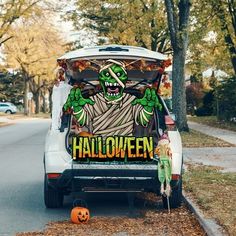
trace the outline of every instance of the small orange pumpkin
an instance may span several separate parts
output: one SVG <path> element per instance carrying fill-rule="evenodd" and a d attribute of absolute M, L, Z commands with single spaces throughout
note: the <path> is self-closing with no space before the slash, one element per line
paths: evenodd
<path fill-rule="evenodd" d="M 87 223 L 90 218 L 90 214 L 88 209 L 84 207 L 74 207 L 71 212 L 71 221 L 76 224 L 85 223 Z"/>

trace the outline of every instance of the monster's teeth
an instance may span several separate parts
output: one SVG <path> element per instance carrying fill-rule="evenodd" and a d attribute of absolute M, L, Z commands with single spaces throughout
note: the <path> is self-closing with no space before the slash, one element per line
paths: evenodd
<path fill-rule="evenodd" d="M 121 86 L 117 83 L 113 83 L 105 82 L 105 86 L 107 87 L 112 86 L 118 86 L 116 87 Z"/>

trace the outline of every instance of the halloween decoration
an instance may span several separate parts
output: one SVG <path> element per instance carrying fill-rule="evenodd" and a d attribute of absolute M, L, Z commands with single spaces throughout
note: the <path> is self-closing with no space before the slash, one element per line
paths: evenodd
<path fill-rule="evenodd" d="M 151 71 L 157 71 L 162 74 L 164 72 L 165 68 L 172 64 L 170 59 L 165 60 L 161 63 L 157 64 L 156 62 L 148 62 L 142 59 L 134 60 L 129 60 L 127 59 L 122 61 L 122 66 L 128 70 L 132 70 Z M 85 60 L 78 60 L 74 61 L 71 65 L 72 70 L 77 70 L 81 72 L 88 69 L 94 70 L 99 72 L 102 67 L 107 63 L 107 61 L 116 61 L 117 63 L 117 60 L 112 60 L 112 59 L 105 61 L 103 60 L 99 60 L 101 61 L 87 59 Z M 59 59 L 58 64 L 60 67 L 67 68 L 67 66 L 66 61 L 60 60 Z"/>
<path fill-rule="evenodd" d="M 52 111 L 52 130 L 58 130 L 61 125 L 61 122 L 62 108 L 65 102 L 72 87 L 65 81 L 65 69 L 62 67 L 58 67 L 55 72 L 55 82 L 53 87 L 52 98 L 53 103 L 52 106 L 53 106 Z"/>
<path fill-rule="evenodd" d="M 155 152 L 158 156 L 159 157 L 158 170 L 158 178 L 161 184 L 161 188 L 160 190 L 161 194 L 167 197 L 168 209 L 170 213 L 170 211 L 169 198 L 171 194 L 171 188 L 170 183 L 172 175 L 172 168 L 171 157 L 172 155 L 171 150 L 169 144 L 170 142 L 168 136 L 165 134 L 163 134 L 160 139 L 158 143 L 158 145 L 155 150 Z"/>
<path fill-rule="evenodd" d="M 115 60 L 109 59 L 100 67 L 98 79 L 103 91 L 87 98 L 84 98 L 79 87 L 72 88 L 65 104 L 64 105 L 64 111 L 73 108 L 73 114 L 80 126 L 85 126 L 90 127 L 89 131 L 95 135 L 100 135 L 104 137 L 117 135 L 128 136 L 132 136 L 133 130 L 134 122 L 138 125 L 145 127 L 147 127 L 153 115 L 154 107 L 162 111 L 162 106 L 159 101 L 155 88 L 146 88 L 144 94 L 143 98 L 138 99 L 133 95 L 124 92 L 128 80 L 125 63 Z"/>
<path fill-rule="evenodd" d="M 76 224 L 87 223 L 89 221 L 90 217 L 90 213 L 88 208 L 87 207 L 79 206 L 78 204 L 79 202 L 84 203 L 84 201 L 83 200 L 79 201 L 81 200 L 75 200 L 73 204 L 74 206 L 74 207 L 71 212 L 71 221 Z M 86 202 L 85 205 L 87 206 Z M 84 205 L 83 203 L 82 205 Z"/>

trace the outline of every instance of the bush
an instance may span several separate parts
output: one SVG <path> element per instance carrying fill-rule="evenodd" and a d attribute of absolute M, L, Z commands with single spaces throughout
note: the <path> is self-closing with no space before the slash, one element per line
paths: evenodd
<path fill-rule="evenodd" d="M 203 105 L 195 111 L 195 115 L 200 116 L 208 116 L 213 115 L 214 111 L 214 91 L 212 91 L 214 90 L 210 91 L 206 93 L 205 94 L 203 98 Z"/>
<path fill-rule="evenodd" d="M 202 107 L 198 108 L 195 112 L 195 115 L 198 116 L 209 116 L 213 114 L 212 110 L 207 107 Z"/>
<path fill-rule="evenodd" d="M 220 86 L 218 86 L 215 92 L 216 98 L 217 96 L 219 110 L 218 113 L 219 119 L 224 120 L 230 121 L 233 119 L 232 118 L 236 117 L 236 77 L 231 77 L 233 78 L 229 78 L 223 81 L 222 82 Z"/>
<path fill-rule="evenodd" d="M 202 84 L 198 82 L 193 82 L 195 83 L 192 83 L 186 87 L 186 94 L 187 110 L 187 114 L 189 114 L 193 115 L 196 108 L 199 107 L 199 106 L 202 101 L 203 96 L 204 96 Z"/>

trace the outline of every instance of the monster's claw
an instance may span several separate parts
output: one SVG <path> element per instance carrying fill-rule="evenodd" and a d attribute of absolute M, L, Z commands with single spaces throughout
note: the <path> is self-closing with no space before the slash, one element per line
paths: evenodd
<path fill-rule="evenodd" d="M 156 99 L 157 98 L 155 89 L 151 89 L 151 97 L 154 102 Z"/>
<path fill-rule="evenodd" d="M 86 103 L 92 105 L 96 104 L 95 103 L 95 101 L 92 101 L 92 100 L 88 98 L 89 99 L 85 99 Z"/>
<path fill-rule="evenodd" d="M 63 107 L 63 110 L 66 111 L 71 107 L 71 100 L 69 95 L 67 99 L 67 100 Z"/>
<path fill-rule="evenodd" d="M 136 99 L 130 103 L 133 105 L 135 105 L 141 102 L 139 100 L 141 99 Z"/>
<path fill-rule="evenodd" d="M 152 99 L 151 98 L 151 92 L 150 88 L 147 88 L 145 92 L 144 98 L 145 96 L 147 99 L 148 100 Z"/>
<path fill-rule="evenodd" d="M 77 88 L 75 92 L 75 99 L 78 100 L 82 97 L 82 94 L 80 88 Z"/>
<path fill-rule="evenodd" d="M 74 88 L 73 87 L 70 91 L 70 93 L 68 97 L 68 99 L 69 97 L 71 101 L 73 101 L 75 97 L 75 95 L 76 89 Z"/>

